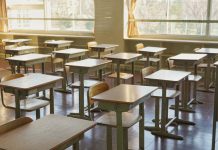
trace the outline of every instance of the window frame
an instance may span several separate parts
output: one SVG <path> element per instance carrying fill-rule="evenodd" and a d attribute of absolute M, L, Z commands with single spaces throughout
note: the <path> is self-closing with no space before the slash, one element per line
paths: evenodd
<path fill-rule="evenodd" d="M 44 15 L 43 18 L 13 18 L 9 17 L 5 18 L 8 22 L 9 25 L 9 20 L 44 20 L 44 29 L 42 30 L 38 30 L 20 29 L 9 29 L 9 27 L 7 32 L 20 33 L 30 33 L 28 32 L 35 34 L 33 33 L 43 34 L 47 34 L 64 35 L 62 34 L 71 35 L 76 35 L 92 36 L 94 35 L 95 21 L 95 15 L 94 18 L 85 19 L 83 18 L 46 18 L 46 2 L 47 4 L 46 0 L 43 0 L 43 3 L 39 4 L 18 4 L 10 5 L 10 8 L 12 10 L 17 10 L 18 6 L 20 8 L 24 7 L 27 8 L 36 8 L 41 9 L 44 11 Z M 94 25 L 93 31 L 82 31 L 58 30 L 48 30 L 48 23 L 46 26 L 46 20 L 50 21 L 55 20 L 68 21 L 92 21 Z M 7 10 L 8 12 L 8 8 L 9 6 L 7 6 Z M 95 5 L 94 7 L 94 12 L 95 10 Z"/>
<path fill-rule="evenodd" d="M 218 20 L 213 20 L 209 18 L 211 18 L 212 4 L 212 0 L 207 0 L 207 14 L 206 19 L 202 20 L 190 20 L 164 19 L 135 19 L 129 20 L 129 17 L 127 20 L 127 29 L 124 31 L 127 32 L 128 30 L 128 24 L 130 24 L 130 22 L 135 22 L 136 24 L 139 22 L 143 22 L 147 23 L 151 22 L 155 22 L 162 23 L 160 22 L 177 23 L 205 23 L 206 28 L 205 30 L 205 34 L 203 35 L 190 35 L 172 34 L 142 34 L 130 36 L 126 33 L 125 36 L 125 38 L 143 38 L 141 39 L 145 38 L 152 39 L 152 38 L 156 39 L 180 39 L 203 40 L 211 40 L 218 39 L 218 35 L 210 35 L 210 25 L 213 23 L 218 23 Z M 128 14 L 130 10 L 126 9 L 124 10 L 124 14 L 127 10 Z M 128 8 L 128 3 L 127 6 Z M 129 7 L 131 7 L 130 5 Z"/>

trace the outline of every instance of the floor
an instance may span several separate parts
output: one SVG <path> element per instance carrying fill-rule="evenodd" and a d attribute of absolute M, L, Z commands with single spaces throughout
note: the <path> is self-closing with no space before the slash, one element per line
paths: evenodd
<path fill-rule="evenodd" d="M 211 150 L 212 130 L 212 124 L 213 102 L 214 93 L 197 92 L 197 98 L 205 103 L 201 105 L 197 105 L 193 106 L 197 113 L 181 113 L 180 116 L 184 119 L 196 122 L 195 126 L 184 125 L 180 125 L 177 127 L 169 127 L 168 131 L 175 133 L 184 137 L 183 141 L 174 140 L 161 138 L 153 136 L 149 131 L 145 131 L 145 150 L 191 150 Z M 95 128 L 88 131 L 85 135 L 83 139 L 80 143 L 80 150 L 106 150 L 106 131 L 104 127 L 100 126 L 96 126 Z M 74 90 L 74 95 L 70 94 L 64 94 L 55 92 L 55 114 L 66 115 L 73 111 L 74 112 L 78 112 L 78 90 Z M 139 138 L 138 137 L 138 123 L 129 129 L 129 138 L 128 136 L 129 146 L 128 144 L 129 149 L 138 149 Z M 145 125 L 151 125 L 153 124 L 151 120 L 154 118 L 154 99 L 151 98 L 145 102 Z M 0 103 L 0 124 L 3 124 L 14 119 L 14 111 L 6 109 Z M 4 69 L 9 67 L 6 61 L 0 59 L 0 68 Z M 116 149 L 116 131 L 114 128 L 113 133 L 113 149 Z M 9 71 L 0 69 L 0 78 L 6 74 L 10 73 Z M 45 115 L 49 113 L 49 107 L 41 111 L 41 116 Z M 13 100 L 14 97 L 8 94 L 4 97 L 9 101 Z M 35 119 L 35 112 L 31 113 L 22 114 L 31 117 Z M 110 84 L 114 83 L 108 79 L 105 80 Z M 136 82 L 139 81 L 139 76 L 136 77 Z M 170 109 L 170 115 L 173 115 L 173 111 Z M 96 118 L 100 116 L 102 114 L 96 114 Z M 173 99 L 169 102 L 173 104 Z M 47 65 L 47 70 L 49 67 Z M 61 85 L 59 83 L 57 86 Z"/>

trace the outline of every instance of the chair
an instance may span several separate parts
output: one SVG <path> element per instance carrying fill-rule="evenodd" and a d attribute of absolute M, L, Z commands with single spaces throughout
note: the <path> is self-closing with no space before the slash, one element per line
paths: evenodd
<path fill-rule="evenodd" d="M 166 117 L 168 121 L 171 121 L 171 123 L 169 123 L 169 125 L 172 124 L 176 117 L 178 119 L 179 115 L 178 117 L 179 98 L 179 97 L 181 93 L 182 92 L 178 91 L 178 85 L 176 90 L 172 89 L 167 89 L 166 93 L 166 97 L 167 103 L 166 101 L 166 106 L 162 106 L 161 112 L 166 111 L 167 116 Z M 146 130 L 153 131 L 160 130 L 160 126 L 159 128 L 160 122 L 160 117 L 159 119 L 160 114 L 159 110 L 160 106 L 160 100 L 162 100 L 162 89 L 160 88 L 151 93 L 151 97 L 155 98 L 155 120 L 154 118 L 155 126 L 153 127 L 145 127 Z M 141 71 L 141 81 L 142 85 L 152 85 L 143 77 L 145 77 L 155 72 L 156 70 L 155 68 L 150 66 L 150 67 L 143 68 Z M 175 117 L 172 121 L 172 119 L 168 119 L 168 107 L 168 103 L 169 99 L 175 99 Z M 163 110 L 166 109 L 167 109 L 167 110 Z"/>
<path fill-rule="evenodd" d="M 20 109 L 23 111 L 29 112 L 34 111 L 36 111 L 36 119 L 39 119 L 40 117 L 40 108 L 47 107 L 45 106 L 49 105 L 49 101 L 42 100 L 37 98 L 28 98 L 20 100 Z M 15 101 L 8 104 L 5 103 L 4 98 L 4 89 L 0 89 L 1 93 L 1 96 L 2 104 L 5 108 L 12 109 L 16 109 L 16 106 Z M 24 75 L 22 74 L 10 74 L 12 75 L 7 75 L 3 77 L 2 76 L 1 82 L 3 82 L 15 79 L 22 77 L 24 77 Z"/>
<path fill-rule="evenodd" d="M 152 63 L 155 63 L 158 71 L 160 64 L 160 59 L 158 58 L 153 57 L 149 57 L 149 61 L 151 64 L 152 66 Z M 135 48 L 136 46 L 136 48 L 137 53 L 140 49 L 144 48 L 144 44 L 143 43 L 140 43 L 136 44 Z M 139 61 L 144 62 L 144 63 L 147 62 L 147 58 L 144 57 L 144 58 L 139 59 Z M 156 54 L 153 55 L 156 56 Z"/>
<path fill-rule="evenodd" d="M 110 144 L 108 143 L 112 143 L 112 127 L 116 127 L 116 113 L 112 111 L 103 115 L 99 118 L 96 121 L 98 125 L 106 126 L 107 128 L 107 147 L 108 149 L 112 149 Z M 124 129 L 124 135 L 126 146 L 128 146 L 128 128 L 129 128 L 138 122 L 141 118 L 140 116 L 129 112 L 124 112 L 123 114 L 122 112 L 123 122 L 122 122 Z M 88 92 L 88 100 L 89 106 L 93 105 L 94 103 L 94 102 L 91 98 L 96 95 L 108 90 L 109 90 L 109 88 L 108 84 L 104 82 L 101 82 L 91 87 L 90 88 Z M 89 108 L 89 114 L 91 111 L 90 106 Z M 94 119 L 93 117 L 92 119 Z"/>
<path fill-rule="evenodd" d="M 91 55 L 92 53 L 91 48 L 92 46 L 96 46 L 97 44 L 97 42 L 95 41 L 91 41 L 87 43 L 87 47 L 89 51 L 88 53 L 88 57 L 94 58 L 98 58 L 98 56 L 96 55 Z"/>
<path fill-rule="evenodd" d="M 89 52 L 89 57 L 94 58 L 98 58 L 98 55 L 96 54 L 91 56 L 90 53 L 91 55 L 91 48 L 90 47 L 98 45 L 99 44 L 95 41 L 91 41 L 87 43 L 87 45 Z M 104 56 L 109 55 L 110 55 L 114 52 L 111 50 L 109 54 L 107 53 L 104 55 L 102 56 L 101 54 L 101 58 L 104 58 Z"/>
<path fill-rule="evenodd" d="M 207 65 L 209 65 L 205 62 L 201 63 L 197 66 L 197 67 L 203 70 L 204 74 L 204 84 L 206 84 L 207 70 Z M 212 77 L 212 81 L 216 80 L 215 79 L 215 68 L 216 68 L 213 63 L 211 65 L 210 63 L 210 68 L 212 68 L 212 72 L 210 73 Z M 195 52 L 199 50 L 201 48 L 195 48 L 194 51 Z M 215 57 L 213 61 L 214 63 L 215 61 Z M 206 58 L 205 61 L 208 61 Z"/>
<path fill-rule="evenodd" d="M 68 81 L 67 73 L 69 73 L 70 72 L 71 75 L 72 84 L 74 82 L 74 73 L 69 71 L 70 68 L 68 66 L 64 66 L 64 64 L 63 64 L 63 59 L 62 58 L 57 58 L 55 57 L 55 54 L 52 53 L 51 55 L 52 57 L 51 58 L 52 60 L 51 60 L 51 65 L 52 65 L 52 72 L 53 74 L 59 74 L 60 72 L 61 76 L 63 76 L 64 77 L 64 71 L 67 71 L 65 73 L 66 75 L 67 86 L 70 83 Z M 64 70 L 64 67 L 65 67 L 65 70 Z"/>
<path fill-rule="evenodd" d="M 98 59 L 98 54 L 96 53 L 93 55 L 92 56 L 93 52 L 91 51 L 91 47 L 94 46 L 98 45 L 99 44 L 95 41 L 91 41 L 87 43 L 87 47 L 89 51 L 88 53 L 88 57 Z M 96 76 L 98 76 L 98 72 L 96 70 L 93 76 L 92 74 L 90 77 L 95 79 L 99 78 Z M 102 59 L 105 57 L 103 56 L 110 55 L 112 52 L 112 50 L 110 54 L 102 55 L 101 56 Z M 104 68 L 103 70 L 104 74 L 103 75 L 109 74 L 107 73 L 109 72 L 105 73 L 106 72 Z M 113 70 L 113 64 L 111 64 L 111 70 Z"/>
<path fill-rule="evenodd" d="M 195 104 L 199 103 L 200 104 L 204 104 L 201 102 L 196 100 L 197 95 L 196 97 L 197 92 L 196 94 L 197 90 L 197 83 L 203 78 L 199 75 L 189 75 L 188 78 L 189 84 L 188 88 L 190 89 L 191 85 L 191 83 L 193 83 L 193 87 L 192 92 L 193 90 L 193 95 L 191 99 L 190 97 L 190 102 L 189 100 L 188 105 L 191 104 Z M 175 64 L 174 66 L 174 60 L 170 60 L 168 57 L 167 61 L 168 67 L 169 70 L 173 70 L 176 66 Z M 191 93 L 190 93 L 187 94 L 191 96 Z M 186 90 L 188 91 L 190 92 L 190 90 Z"/>
<path fill-rule="evenodd" d="M 135 76 L 133 74 L 129 73 L 120 72 L 120 78 L 123 82 L 125 85 L 125 81 L 133 78 Z M 117 72 L 115 72 L 109 75 L 108 74 L 108 78 L 116 79 L 117 81 Z"/>

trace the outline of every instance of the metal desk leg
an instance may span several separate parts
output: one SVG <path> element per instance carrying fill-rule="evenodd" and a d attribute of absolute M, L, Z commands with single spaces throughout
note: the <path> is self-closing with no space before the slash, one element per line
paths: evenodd
<path fill-rule="evenodd" d="M 43 62 L 41 65 L 41 70 L 42 74 L 45 74 L 45 64 Z M 34 68 L 34 70 L 35 70 L 35 69 Z"/>
<path fill-rule="evenodd" d="M 32 68 L 34 74 L 35 72 L 35 65 L 32 65 Z"/>
<path fill-rule="evenodd" d="M 113 127 L 107 126 L 106 131 L 107 129 L 107 150 L 112 150 L 112 128 Z"/>
<path fill-rule="evenodd" d="M 212 60 L 213 56 L 209 55 L 208 57 L 209 57 L 207 61 L 207 67 L 205 71 L 205 79 L 204 86 L 202 88 L 198 88 L 198 91 L 207 92 L 212 92 L 213 94 L 214 90 L 210 89 L 211 83 L 211 69 L 210 64 L 214 63 L 213 62 Z"/>
<path fill-rule="evenodd" d="M 149 53 L 147 53 L 147 67 L 150 66 Z"/>
<path fill-rule="evenodd" d="M 117 66 L 117 85 L 121 84 L 120 83 L 120 63 L 118 61 Z"/>
<path fill-rule="evenodd" d="M 54 95 L 53 88 L 50 88 L 50 114 L 54 114 Z"/>
<path fill-rule="evenodd" d="M 19 119 L 21 115 L 20 104 L 19 94 L 18 90 L 15 89 L 15 101 L 16 107 L 15 112 L 15 116 L 16 120 L 18 117 Z"/>
<path fill-rule="evenodd" d="M 79 79 L 80 83 L 79 92 L 79 113 L 71 113 L 67 116 L 77 118 L 90 120 L 90 117 L 85 115 L 84 110 L 84 75 L 83 73 L 79 73 Z"/>
<path fill-rule="evenodd" d="M 155 100 L 155 119 L 151 121 L 154 121 L 155 122 L 155 126 L 145 126 L 144 129 L 150 131 L 156 131 L 160 130 L 159 123 L 160 125 L 159 121 L 160 122 L 159 114 L 160 114 L 159 110 L 160 106 L 160 99 L 156 97 Z"/>
<path fill-rule="evenodd" d="M 100 50 L 98 50 L 98 59 L 102 58 L 100 56 Z"/>
<path fill-rule="evenodd" d="M 123 142 L 124 140 L 123 144 L 124 142 L 123 148 L 124 150 L 128 150 L 128 128 L 123 128 Z"/>
<path fill-rule="evenodd" d="M 80 87 L 79 90 L 79 113 L 82 118 L 84 115 L 84 75 L 83 74 L 79 74 Z"/>
<path fill-rule="evenodd" d="M 117 111 L 116 113 L 117 127 L 117 150 L 123 150 L 123 145 L 125 144 L 123 140 L 123 134 L 122 119 L 122 112 Z"/>
<path fill-rule="evenodd" d="M 75 143 L 73 145 L 73 150 L 79 150 L 79 141 Z"/>
<path fill-rule="evenodd" d="M 62 76 L 64 79 L 62 81 L 62 88 L 55 89 L 55 91 L 64 93 L 71 94 L 71 90 L 67 89 L 66 83 L 67 84 L 66 82 L 67 78 L 67 73 L 65 65 L 66 61 L 64 58 L 63 65 L 63 70 L 64 68 Z"/>
<path fill-rule="evenodd" d="M 186 78 L 183 83 L 184 83 L 183 88 L 183 92 L 185 92 L 181 94 L 184 94 L 182 102 L 182 107 L 179 108 L 179 110 L 187 112 L 195 113 L 195 112 L 192 108 L 188 106 L 188 101 L 189 97 L 188 93 L 190 92 L 188 91 L 189 89 L 188 85 L 189 87 L 188 83 L 189 85 L 188 80 L 187 78 Z"/>
<path fill-rule="evenodd" d="M 20 73 L 20 65 L 18 63 L 17 68 L 17 73 Z"/>
<path fill-rule="evenodd" d="M 135 74 L 134 70 L 135 72 L 134 67 L 134 62 L 132 62 L 132 75 L 133 73 L 132 81 L 131 81 L 133 85 L 134 83 L 134 72 Z"/>
<path fill-rule="evenodd" d="M 26 75 L 28 72 L 28 68 L 25 64 L 24 67 L 24 71 Z"/>
<path fill-rule="evenodd" d="M 203 102 L 198 100 L 197 99 L 197 92 L 196 94 L 197 90 L 197 82 L 193 82 L 193 101 L 190 102 L 190 104 L 203 104 Z M 197 75 L 197 65 L 194 65 L 194 75 Z"/>
<path fill-rule="evenodd" d="M 11 68 L 11 73 L 14 74 L 16 73 L 16 66 L 10 64 Z"/>
<path fill-rule="evenodd" d="M 168 108 L 168 104 L 167 100 L 168 101 L 166 97 L 167 84 L 166 81 L 163 81 L 162 84 L 162 105 L 161 112 L 162 110 L 161 117 L 161 130 L 159 131 L 152 131 L 152 134 L 155 135 L 163 137 L 168 138 L 179 140 L 183 140 L 183 138 L 184 137 L 180 136 L 174 134 L 168 133 L 167 128 L 167 127 L 169 124 L 168 122 L 167 124 L 168 118 L 167 110 Z"/>
<path fill-rule="evenodd" d="M 187 77 L 182 83 L 182 103 L 180 107 L 179 105 L 179 110 L 182 111 L 191 113 L 195 113 L 195 111 L 190 107 L 189 106 L 187 100 L 188 102 L 189 97 L 188 92 L 189 94 L 189 89 L 188 91 L 189 87 L 188 87 L 189 85 Z M 175 109 L 175 105 L 171 105 L 173 106 L 170 106 L 170 109 Z"/>
<path fill-rule="evenodd" d="M 102 73 L 102 69 L 99 69 L 99 80 L 102 81 L 103 80 Z"/>
<path fill-rule="evenodd" d="M 140 150 L 144 150 L 144 103 L 141 103 L 139 106 L 139 114 L 142 118 L 139 122 L 139 146 Z"/>

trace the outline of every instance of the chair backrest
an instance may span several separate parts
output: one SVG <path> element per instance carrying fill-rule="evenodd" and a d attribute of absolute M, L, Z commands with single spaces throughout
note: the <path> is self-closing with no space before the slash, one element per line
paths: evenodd
<path fill-rule="evenodd" d="M 56 64 L 57 63 L 62 63 L 63 61 L 63 59 L 61 58 L 57 58 L 56 59 L 55 54 L 52 53 L 51 58 L 52 56 L 52 63 Z"/>
<path fill-rule="evenodd" d="M 136 46 L 136 50 L 138 53 L 138 50 L 144 48 L 144 44 L 143 43 L 140 43 L 136 44 L 135 48 Z"/>
<path fill-rule="evenodd" d="M 149 67 L 143 68 L 141 71 L 141 82 L 142 86 L 145 82 L 145 81 L 144 77 L 149 75 L 155 72 L 156 70 L 154 67 L 150 66 Z"/>
<path fill-rule="evenodd" d="M 96 46 L 97 44 L 97 42 L 95 41 L 91 41 L 87 43 L 88 49 L 89 51 L 90 49 L 91 46 Z"/>
<path fill-rule="evenodd" d="M 109 85 L 105 82 L 100 82 L 96 84 L 89 88 L 88 94 L 88 98 L 89 106 L 91 106 L 94 102 L 92 99 L 92 97 L 105 91 L 109 90 Z"/>
<path fill-rule="evenodd" d="M 175 67 L 174 62 L 174 60 L 170 60 L 168 57 L 167 61 L 167 65 L 169 70 L 171 70 Z"/>
<path fill-rule="evenodd" d="M 24 75 L 22 74 L 12 74 L 4 76 L 1 78 L 1 82 L 7 81 L 15 79 L 22 77 L 24 77 Z"/>
<path fill-rule="evenodd" d="M 22 74 L 12 74 L 4 76 L 1 78 L 1 82 L 7 81 L 15 79 L 22 77 L 24 77 L 24 75 Z M 2 104 L 5 108 L 6 106 L 6 105 L 4 101 L 3 93 L 3 89 L 0 89 L 1 98 Z"/>
<path fill-rule="evenodd" d="M 195 48 L 193 51 L 195 52 L 201 48 Z"/>

